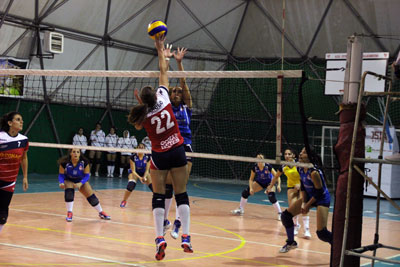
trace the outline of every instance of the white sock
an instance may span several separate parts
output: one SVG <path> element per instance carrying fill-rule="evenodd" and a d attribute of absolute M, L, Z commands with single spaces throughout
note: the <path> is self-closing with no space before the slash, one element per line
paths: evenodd
<path fill-rule="evenodd" d="M 282 213 L 279 202 L 278 201 L 273 204 L 273 205 L 277 213 L 280 213 L 278 214 Z"/>
<path fill-rule="evenodd" d="M 74 201 L 70 201 L 72 202 L 66 202 L 66 207 L 68 212 L 72 212 L 73 210 Z"/>
<path fill-rule="evenodd" d="M 111 174 L 111 166 L 109 165 L 107 166 L 108 174 Z"/>
<path fill-rule="evenodd" d="M 309 216 L 302 216 L 304 228 L 307 229 L 309 229 Z"/>
<path fill-rule="evenodd" d="M 120 168 L 120 175 L 124 174 L 123 173 L 124 168 Z"/>
<path fill-rule="evenodd" d="M 242 197 L 241 196 L 240 205 L 240 209 L 244 210 L 244 206 L 246 205 L 247 201 L 247 199 L 246 199 Z"/>
<path fill-rule="evenodd" d="M 103 211 L 101 206 L 100 203 L 95 206 L 94 207 L 99 213 Z"/>
<path fill-rule="evenodd" d="M 165 209 L 161 208 L 157 208 L 153 209 L 153 215 L 155 228 L 156 232 L 156 236 L 163 236 L 163 226 Z"/>
<path fill-rule="evenodd" d="M 293 222 L 295 226 L 299 225 L 298 218 L 300 216 L 296 215 L 298 216 L 293 217 Z"/>
<path fill-rule="evenodd" d="M 4 226 L 4 224 L 0 224 L 0 232 L 1 232 Z"/>
<path fill-rule="evenodd" d="M 175 206 L 176 208 L 176 220 L 180 220 L 179 210 L 177 206 Z"/>
<path fill-rule="evenodd" d="M 172 198 L 166 198 L 165 201 L 165 211 L 164 220 L 168 219 L 168 217 L 172 201 Z"/>
<path fill-rule="evenodd" d="M 190 209 L 189 205 L 185 204 L 183 204 L 178 206 L 182 228 L 182 234 L 185 235 L 189 235 L 190 225 Z"/>

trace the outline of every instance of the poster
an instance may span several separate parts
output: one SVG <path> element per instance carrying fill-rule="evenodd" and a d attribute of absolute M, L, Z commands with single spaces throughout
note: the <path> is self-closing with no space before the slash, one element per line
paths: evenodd
<path fill-rule="evenodd" d="M 13 76 L 7 75 L 0 75 L 0 97 L 4 96 L 9 97 L 23 97 L 24 89 L 24 76 L 18 75 Z M 30 60 L 23 59 L 19 59 L 8 57 L 0 57 L 0 69 L 26 69 Z"/>

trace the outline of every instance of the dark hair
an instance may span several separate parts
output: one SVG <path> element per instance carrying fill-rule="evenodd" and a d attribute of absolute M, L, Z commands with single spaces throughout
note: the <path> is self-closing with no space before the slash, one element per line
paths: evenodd
<path fill-rule="evenodd" d="M 1 130 L 8 132 L 10 129 L 10 125 L 9 127 L 8 122 L 13 120 L 15 116 L 15 115 L 19 115 L 23 116 L 18 112 L 16 111 L 12 111 L 3 115 L 1 119 Z"/>
<path fill-rule="evenodd" d="M 77 133 L 79 133 L 79 131 L 81 128 L 84 132 L 84 128 L 83 127 L 79 127 Z"/>
<path fill-rule="evenodd" d="M 287 149 L 288 150 L 294 155 L 294 159 L 297 160 L 298 160 L 298 153 L 292 148 L 290 147 L 286 147 L 288 148 L 284 149 L 284 153 Z"/>
<path fill-rule="evenodd" d="M 72 149 L 68 149 L 68 151 L 67 155 L 64 156 L 58 159 L 57 163 L 60 165 L 67 163 L 71 161 L 71 156 L 70 156 Z M 81 150 L 80 151 L 80 156 L 79 160 L 84 160 L 85 162 L 89 162 L 89 161 L 83 154 Z"/>
<path fill-rule="evenodd" d="M 141 89 L 140 94 L 140 99 L 142 100 L 143 104 L 139 104 L 133 107 L 130 112 L 128 116 L 128 122 L 133 125 L 138 124 L 142 124 L 145 120 L 148 113 L 156 104 L 157 100 L 156 93 L 151 86 L 146 86 Z"/>

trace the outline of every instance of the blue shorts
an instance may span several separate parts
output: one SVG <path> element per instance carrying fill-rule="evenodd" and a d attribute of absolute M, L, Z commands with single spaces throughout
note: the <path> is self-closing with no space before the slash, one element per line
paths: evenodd
<path fill-rule="evenodd" d="M 256 182 L 262 187 L 265 189 L 268 187 L 271 181 L 270 179 L 261 180 L 259 179 L 255 179 L 255 183 Z"/>
<path fill-rule="evenodd" d="M 145 172 L 146 171 L 140 172 L 141 171 L 138 172 L 137 170 L 136 172 L 139 176 L 143 177 L 143 176 Z M 128 174 L 131 174 L 132 172 L 132 170 L 130 169 L 128 169 Z"/>
<path fill-rule="evenodd" d="M 185 151 L 188 152 L 193 152 L 193 150 L 191 144 L 184 144 Z M 192 162 L 192 158 L 187 156 L 186 155 L 187 161 Z"/>
<path fill-rule="evenodd" d="M 183 145 L 181 145 L 177 147 L 165 152 L 158 152 L 152 151 L 152 156 L 150 169 L 160 170 L 169 170 L 172 168 L 176 168 L 184 166 L 187 164 L 185 149 Z"/>
<path fill-rule="evenodd" d="M 70 181 L 74 183 L 78 183 L 82 181 L 83 178 L 71 178 L 65 177 L 65 181 L 66 180 Z"/>
<path fill-rule="evenodd" d="M 328 194 L 326 195 L 321 199 L 314 202 L 311 206 L 314 207 L 320 206 L 324 206 L 329 208 L 330 206 L 330 195 Z M 307 194 L 306 196 L 307 198 L 306 202 L 308 202 L 311 197 Z"/>

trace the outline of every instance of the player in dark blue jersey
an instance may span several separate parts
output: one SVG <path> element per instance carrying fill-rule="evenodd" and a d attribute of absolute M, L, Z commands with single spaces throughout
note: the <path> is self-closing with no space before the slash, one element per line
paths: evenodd
<path fill-rule="evenodd" d="M 129 175 L 128 176 L 128 182 L 126 190 L 124 194 L 124 197 L 120 205 L 121 209 L 125 207 L 128 199 L 135 188 L 138 179 L 143 183 L 148 184 L 151 191 L 152 189 L 150 173 L 150 155 L 142 153 L 136 153 L 130 156 L 130 168 L 128 171 Z M 146 149 L 144 144 L 140 143 L 136 149 Z"/>
<path fill-rule="evenodd" d="M 327 230 L 327 222 L 329 213 L 330 195 L 325 182 L 325 176 L 322 170 L 317 167 L 307 168 L 299 167 L 298 171 L 300 175 L 301 183 L 301 198 L 290 205 L 282 214 L 282 223 L 284 226 L 288 237 L 285 245 L 280 250 L 281 254 L 287 252 L 291 249 L 297 247 L 297 243 L 294 239 L 294 228 L 293 217 L 301 213 L 304 214 L 308 213 L 309 209 L 313 207 L 317 207 L 317 231 L 316 231 L 318 238 L 325 242 L 332 243 L 332 233 Z M 299 156 L 299 161 L 305 163 L 310 163 L 310 161 L 305 148 L 304 147 Z"/>
<path fill-rule="evenodd" d="M 259 162 L 254 165 L 251 171 L 249 182 L 249 186 L 244 190 L 243 190 L 239 208 L 232 211 L 233 214 L 238 215 L 244 215 L 244 208 L 247 202 L 249 196 L 255 193 L 267 188 L 271 182 L 272 178 L 275 176 L 276 172 L 269 163 L 265 163 Z M 281 209 L 279 203 L 276 198 L 275 187 L 273 187 L 268 194 L 269 199 L 278 214 L 278 220 L 280 220 Z M 279 193 L 281 190 L 281 181 L 278 177 L 278 184 L 277 189 Z M 264 159 L 264 155 L 260 153 L 256 157 L 260 159 Z"/>
<path fill-rule="evenodd" d="M 60 188 L 65 190 L 65 199 L 67 210 L 67 215 L 66 219 L 68 223 L 72 221 L 73 213 L 72 214 L 73 209 L 75 189 L 76 188 L 86 197 L 88 201 L 98 212 L 101 219 L 110 220 L 110 216 L 109 216 L 103 211 L 99 201 L 89 183 L 90 173 L 90 168 L 88 160 L 82 155 L 80 149 L 75 148 L 70 150 L 67 156 L 62 157 L 59 161 L 59 184 Z"/>
<path fill-rule="evenodd" d="M 186 152 L 193 152 L 191 144 L 192 144 L 192 135 L 190 127 L 191 126 L 192 106 L 192 98 L 185 78 L 180 78 L 180 86 L 170 87 L 169 90 L 169 97 L 171 102 L 174 115 L 178 123 L 179 130 L 184 140 L 184 147 Z M 170 228 L 171 224 L 168 219 L 168 216 L 171 205 L 173 193 L 172 180 L 170 173 L 167 178 L 166 187 L 165 213 L 164 224 L 164 232 Z M 178 68 L 180 71 L 184 71 L 182 60 L 188 49 L 178 47 L 177 51 L 171 52 L 172 46 L 167 45 L 167 49 L 164 51 L 166 58 L 174 57 L 177 63 Z M 171 235 L 174 239 L 178 238 L 181 224 L 178 209 L 176 209 L 176 218 L 173 224 Z M 192 166 L 192 157 L 187 157 L 187 164 L 188 178 L 190 174 Z"/>

